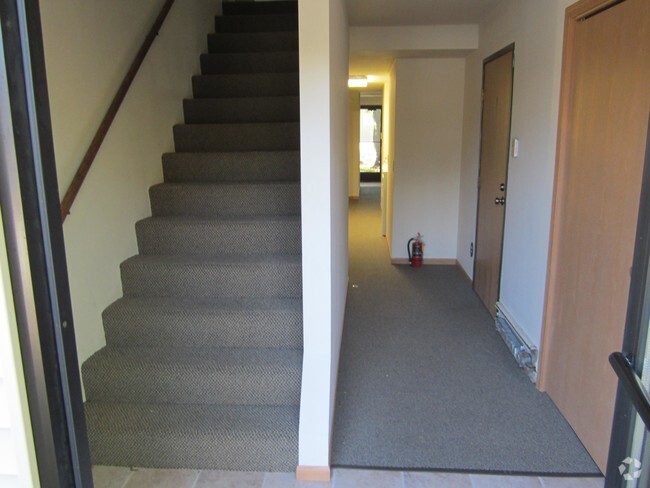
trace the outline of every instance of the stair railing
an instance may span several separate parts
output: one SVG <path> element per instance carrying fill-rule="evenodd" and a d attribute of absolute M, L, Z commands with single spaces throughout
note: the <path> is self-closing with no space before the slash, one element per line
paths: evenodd
<path fill-rule="evenodd" d="M 166 0 L 152 27 L 143 42 L 99 126 L 64 196 L 61 202 L 61 218 L 64 222 L 85 179 L 126 95 L 159 31 L 163 24 L 175 0 Z"/>

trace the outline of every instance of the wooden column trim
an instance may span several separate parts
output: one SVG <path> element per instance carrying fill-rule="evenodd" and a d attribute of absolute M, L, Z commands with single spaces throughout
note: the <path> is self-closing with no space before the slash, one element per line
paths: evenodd
<path fill-rule="evenodd" d="M 331 480 L 331 470 L 329 466 L 297 466 L 296 473 L 296 479 L 299 481 L 318 481 L 327 482 Z"/>

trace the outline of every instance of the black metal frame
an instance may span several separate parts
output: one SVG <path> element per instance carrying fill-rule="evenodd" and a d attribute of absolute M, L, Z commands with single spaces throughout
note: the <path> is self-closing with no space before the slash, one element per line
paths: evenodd
<path fill-rule="evenodd" d="M 619 380 L 622 388 L 627 394 L 645 425 L 646 429 L 650 430 L 650 395 L 643 384 L 641 379 L 636 373 L 632 365 L 621 352 L 610 354 L 609 361 Z"/>
<path fill-rule="evenodd" d="M 42 487 L 92 487 L 92 479 L 75 340 L 56 173 L 39 8 L 37 0 L 0 0 L 0 14 L 11 123 L 14 139 L 15 161 L 0 161 L 0 168 L 4 175 L 14 174 L 17 179 L 10 181 L 5 177 L 0 185 L 0 195 L 21 349 L 40 480 Z"/>
<path fill-rule="evenodd" d="M 643 357 L 648 334 L 648 325 L 650 318 L 650 120 L 649 120 L 647 136 L 645 160 L 634 254 L 626 323 L 622 352 L 612 354 L 610 362 L 621 379 L 617 389 L 617 395 L 606 475 L 606 488 L 624 487 L 624 482 L 618 470 L 620 463 L 631 451 L 634 433 L 634 422 L 637 412 L 643 417 L 648 414 L 650 421 L 650 406 L 639 387 L 643 388 L 639 379 L 642 373 L 643 364 L 638 359 Z"/>

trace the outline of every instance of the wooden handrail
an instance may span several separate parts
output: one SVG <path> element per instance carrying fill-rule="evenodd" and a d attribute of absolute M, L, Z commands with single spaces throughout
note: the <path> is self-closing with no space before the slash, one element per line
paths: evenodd
<path fill-rule="evenodd" d="M 72 181 L 61 202 L 61 218 L 64 222 L 83 183 L 121 105 L 151 46 L 159 32 L 175 0 L 166 0 L 161 10 L 149 32 L 143 42 L 104 117 L 92 140 Z"/>

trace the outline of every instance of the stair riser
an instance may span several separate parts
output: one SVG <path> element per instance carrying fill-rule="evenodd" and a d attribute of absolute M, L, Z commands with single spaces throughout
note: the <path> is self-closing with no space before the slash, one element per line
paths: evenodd
<path fill-rule="evenodd" d="M 146 313 L 131 310 L 109 309 L 103 313 L 105 335 L 107 344 L 113 346 L 136 347 L 170 347 L 231 347 L 302 348 L 302 315 L 300 310 L 263 311 L 255 310 L 200 312 L 190 311 L 186 313 L 151 310 Z"/>
<path fill-rule="evenodd" d="M 203 263 L 178 265 L 172 264 L 166 265 L 154 263 L 137 264 L 127 261 L 121 265 L 123 291 L 125 296 L 142 296 L 190 298 L 198 299 L 221 298 L 243 298 L 247 297 L 262 298 L 301 298 L 301 267 L 299 263 L 284 263 L 209 265 Z"/>
<path fill-rule="evenodd" d="M 148 220 L 136 223 L 136 232 L 140 254 L 145 255 L 200 255 L 209 256 L 239 254 L 249 255 L 283 254 L 300 254 L 301 250 L 300 221 L 276 222 L 212 222 L 198 223 L 186 222 L 157 222 Z"/>
<path fill-rule="evenodd" d="M 235 123 L 284 122 L 299 122 L 299 97 L 280 97 L 278 98 L 245 98 L 223 99 L 198 99 L 184 100 L 184 112 L 186 124 L 217 123 Z"/>
<path fill-rule="evenodd" d="M 201 71 L 203 75 L 218 74 L 243 73 L 274 73 L 293 72 L 298 71 L 299 65 L 297 52 L 289 52 L 285 53 L 248 53 L 226 54 L 203 54 L 201 57 Z"/>
<path fill-rule="evenodd" d="M 180 125 L 174 126 L 174 136 L 176 152 L 246 151 L 298 150 L 300 146 L 299 123 L 274 123 L 272 124 L 226 124 L 214 125 L 208 124 Z"/>
<path fill-rule="evenodd" d="M 163 169 L 165 182 L 200 182 L 204 183 L 217 182 L 267 182 L 300 181 L 300 156 L 298 152 L 269 152 L 265 153 L 172 153 L 163 155 Z"/>
<path fill-rule="evenodd" d="M 289 472 L 294 471 L 298 461 L 298 441 L 297 434 L 276 439 L 263 434 L 247 439 L 233 436 L 225 439 L 198 433 L 191 437 L 180 436 L 176 433 L 158 433 L 154 436 L 141 436 L 129 433 L 96 432 L 91 423 L 88 430 L 92 462 L 95 465 L 121 466 L 135 466 L 147 468 L 159 468 L 248 471 L 270 471 Z M 268 452 L 278 452 L 282 455 L 269 457 Z"/>
<path fill-rule="evenodd" d="M 300 215 L 300 188 L 297 184 L 243 185 L 225 185 L 215 190 L 198 186 L 179 187 L 175 185 L 162 185 L 153 186 L 150 190 L 152 216 L 173 216 L 220 217 L 275 216 Z"/>
<path fill-rule="evenodd" d="M 215 18 L 215 29 L 217 33 L 224 33 L 235 32 L 239 33 L 246 32 L 278 32 L 297 31 L 298 27 L 298 15 L 242 15 L 240 16 L 220 16 Z"/>
<path fill-rule="evenodd" d="M 299 96 L 299 78 L 298 73 L 268 73 L 266 74 L 244 75 L 205 75 L 192 77 L 193 93 L 195 98 L 242 97 Z"/>
<path fill-rule="evenodd" d="M 221 370 L 190 368 L 178 364 L 172 365 L 158 364 L 155 369 L 131 364 L 105 364 L 92 367 L 85 363 L 83 370 L 86 398 L 90 402 L 148 403 L 243 405 L 298 405 L 300 398 L 300 369 L 278 368 L 254 369 L 244 370 L 237 368 Z"/>
<path fill-rule="evenodd" d="M 224 15 L 257 15 L 297 13 L 297 1 L 274 1 L 272 2 L 224 2 L 222 7 Z"/>
<path fill-rule="evenodd" d="M 277 32 L 275 33 L 221 34 L 210 34 L 208 37 L 208 51 L 211 53 L 241 53 L 262 52 L 285 51 L 297 51 L 299 44 L 297 32 Z"/>

